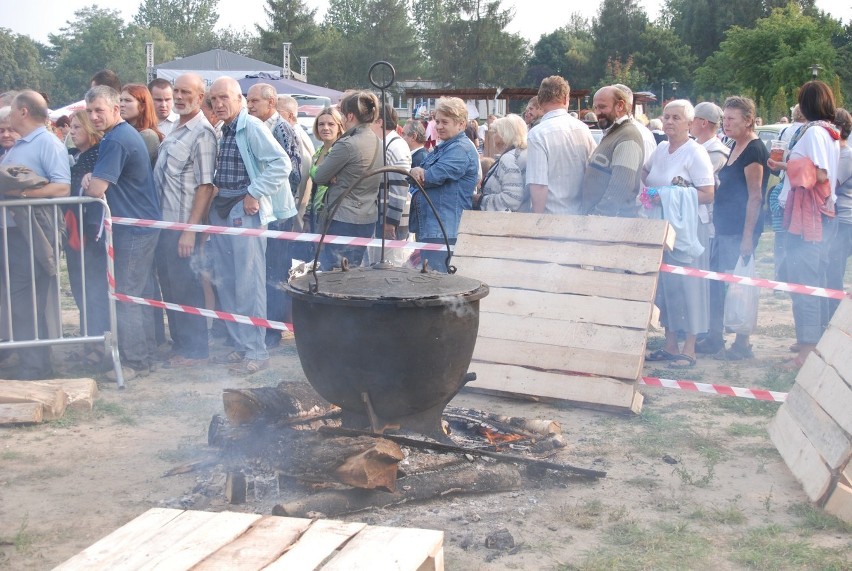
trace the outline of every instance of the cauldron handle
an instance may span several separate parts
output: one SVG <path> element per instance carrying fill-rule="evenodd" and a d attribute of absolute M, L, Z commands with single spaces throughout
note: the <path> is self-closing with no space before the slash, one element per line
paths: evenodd
<path fill-rule="evenodd" d="M 334 215 L 344 200 L 352 191 L 357 186 L 366 178 L 384 173 L 396 173 L 411 178 L 421 191 L 421 196 L 426 199 L 438 222 L 444 238 L 447 251 L 446 263 L 449 274 L 454 274 L 457 270 L 457 268 L 449 264 L 451 257 L 449 239 L 442 221 L 434 205 L 422 185 L 410 175 L 410 170 L 399 167 L 383 167 L 367 172 L 360 177 L 347 189 L 334 202 L 331 206 L 317 249 L 312 266 L 314 277 L 314 283 L 310 293 L 317 293 L 319 284 L 317 273 L 318 262 L 325 238 Z M 384 243 L 384 236 L 381 241 Z"/>

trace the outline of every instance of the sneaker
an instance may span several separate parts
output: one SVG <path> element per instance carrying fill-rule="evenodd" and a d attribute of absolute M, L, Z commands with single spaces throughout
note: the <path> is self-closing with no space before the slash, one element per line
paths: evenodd
<path fill-rule="evenodd" d="M 229 372 L 236 375 L 251 375 L 269 368 L 269 359 L 262 360 L 246 359 L 242 362 L 229 367 Z"/>

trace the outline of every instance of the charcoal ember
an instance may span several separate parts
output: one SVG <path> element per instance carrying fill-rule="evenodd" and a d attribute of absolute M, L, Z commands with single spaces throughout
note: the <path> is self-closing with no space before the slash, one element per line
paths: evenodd
<path fill-rule="evenodd" d="M 488 535 L 485 540 L 485 547 L 491 549 L 500 550 L 502 551 L 512 549 L 515 545 L 514 539 L 511 533 L 505 527 Z"/>

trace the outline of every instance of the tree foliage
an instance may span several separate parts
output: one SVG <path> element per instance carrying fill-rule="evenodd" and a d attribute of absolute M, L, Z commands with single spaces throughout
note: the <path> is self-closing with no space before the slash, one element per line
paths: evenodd
<path fill-rule="evenodd" d="M 282 44 L 288 42 L 292 43 L 290 68 L 298 69 L 298 58 L 303 56 L 309 58 L 309 65 L 324 50 L 324 43 L 316 18 L 317 9 L 310 9 L 303 0 L 268 0 L 264 9 L 267 19 L 267 27 L 257 26 L 260 59 L 269 62 L 279 62 L 283 55 Z"/>
<path fill-rule="evenodd" d="M 134 23 L 142 29 L 158 28 L 168 38 L 176 44 L 178 55 L 182 56 L 191 55 L 209 48 L 215 37 L 214 28 L 218 20 L 218 0 L 143 0 L 134 17 Z"/>
<path fill-rule="evenodd" d="M 814 18 L 804 15 L 800 7 L 791 4 L 782 9 L 776 9 L 769 17 L 758 20 L 754 28 L 750 29 L 734 26 L 728 30 L 719 50 L 707 59 L 704 65 L 696 71 L 696 86 L 704 91 L 725 94 L 736 93 L 750 88 L 764 102 L 772 101 L 780 86 L 789 91 L 811 78 L 810 66 L 815 63 L 824 66 L 820 76 L 831 85 L 837 53 L 831 42 L 831 30 L 819 25 Z"/>
<path fill-rule="evenodd" d="M 15 89 L 31 88 L 41 91 L 49 90 L 49 77 L 40 64 L 42 48 L 27 36 L 16 34 L 5 28 L 0 28 L 0 92 Z"/>
<path fill-rule="evenodd" d="M 591 56 L 595 46 L 590 23 L 579 14 L 573 14 L 569 24 L 549 34 L 542 35 L 538 42 L 534 45 L 532 55 L 528 63 L 525 84 L 538 87 L 542 79 L 551 75 L 560 75 L 569 79 L 573 85 L 584 88 L 592 86 L 598 78 L 598 73 L 591 66 Z"/>
<path fill-rule="evenodd" d="M 643 50 L 642 39 L 643 35 L 648 25 L 648 16 L 637 0 L 603 0 L 600 6 L 597 17 L 593 20 L 592 31 L 594 38 L 594 50 L 592 54 L 592 65 L 602 73 L 609 60 L 626 62 L 629 57 L 634 57 Z"/>

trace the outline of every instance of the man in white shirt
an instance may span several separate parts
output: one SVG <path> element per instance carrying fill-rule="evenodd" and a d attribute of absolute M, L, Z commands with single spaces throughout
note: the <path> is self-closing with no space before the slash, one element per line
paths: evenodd
<path fill-rule="evenodd" d="M 528 141 L 527 184 L 529 185 L 533 212 L 557 214 L 581 214 L 581 199 L 585 170 L 590 156 L 596 145 L 590 131 L 583 122 L 568 115 L 567 109 L 570 92 L 568 82 L 560 76 L 551 76 L 542 80 L 538 94 L 539 105 L 544 112 L 540 124 L 530 131 Z"/>
<path fill-rule="evenodd" d="M 173 111 L 174 102 L 172 85 L 169 81 L 161 78 L 153 79 L 148 85 L 148 88 L 151 93 L 158 122 L 158 128 L 164 135 L 168 135 L 175 127 L 179 120 L 180 116 Z"/>

